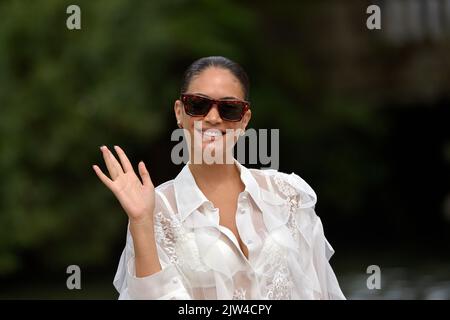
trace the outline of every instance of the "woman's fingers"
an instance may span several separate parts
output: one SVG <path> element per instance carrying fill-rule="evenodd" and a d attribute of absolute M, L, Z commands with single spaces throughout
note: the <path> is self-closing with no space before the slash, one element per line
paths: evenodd
<path fill-rule="evenodd" d="M 139 172 L 144 186 L 153 186 L 150 176 L 143 161 L 141 161 L 138 165 Z"/>
<path fill-rule="evenodd" d="M 111 177 L 114 181 L 123 171 L 122 168 L 114 156 L 111 152 L 106 146 L 105 146 L 100 147 L 100 148 L 102 152 L 103 156 L 105 162 Z"/>
<path fill-rule="evenodd" d="M 111 188 L 112 188 L 113 181 L 106 176 L 97 165 L 93 165 L 93 168 L 95 172 L 100 179 L 108 188 L 112 190 Z"/>
<path fill-rule="evenodd" d="M 125 173 L 128 172 L 133 171 L 133 168 L 128 158 L 123 150 L 118 146 L 114 146 L 115 149 L 117 153 L 124 171 Z"/>

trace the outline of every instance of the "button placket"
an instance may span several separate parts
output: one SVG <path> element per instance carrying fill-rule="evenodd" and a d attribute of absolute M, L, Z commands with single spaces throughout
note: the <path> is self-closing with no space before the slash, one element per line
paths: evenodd
<path fill-rule="evenodd" d="M 239 205 L 238 211 L 240 215 L 240 216 L 236 217 L 236 222 L 241 238 L 244 243 L 248 248 L 250 250 L 251 245 L 253 244 L 253 240 L 246 238 L 249 236 L 248 231 L 249 226 L 246 225 L 250 223 L 251 223 L 248 211 L 249 209 L 247 199 L 249 199 L 247 197 L 244 193 L 241 197 L 241 201 L 238 202 L 238 207 Z"/>
<path fill-rule="evenodd" d="M 257 247 L 259 243 L 259 239 L 257 234 L 256 234 L 251 216 L 251 212 L 252 208 L 248 194 L 245 191 L 240 197 L 238 204 L 238 213 L 236 217 L 236 222 L 239 233 L 243 242 L 247 247 L 249 251 L 249 255 L 254 254 Z"/>
<path fill-rule="evenodd" d="M 240 196 L 240 201 L 238 201 L 238 205 L 239 209 L 238 209 L 241 214 L 245 214 L 246 213 L 246 209 L 248 206 L 248 197 L 246 193 L 246 191 L 244 191 Z"/>

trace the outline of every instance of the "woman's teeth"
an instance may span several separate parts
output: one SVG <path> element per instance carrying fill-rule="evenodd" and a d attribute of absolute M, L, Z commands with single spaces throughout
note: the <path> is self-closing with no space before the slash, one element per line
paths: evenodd
<path fill-rule="evenodd" d="M 207 130 L 202 133 L 205 135 L 211 137 L 215 137 L 223 135 L 221 131 L 217 130 Z"/>
<path fill-rule="evenodd" d="M 218 130 L 211 129 L 207 130 L 201 131 L 202 137 L 203 139 L 201 140 L 206 141 L 214 141 L 217 139 L 221 138 L 223 135 L 222 131 Z"/>

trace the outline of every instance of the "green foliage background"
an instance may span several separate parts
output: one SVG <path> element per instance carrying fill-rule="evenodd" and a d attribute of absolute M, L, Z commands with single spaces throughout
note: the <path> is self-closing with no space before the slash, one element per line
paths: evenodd
<path fill-rule="evenodd" d="M 403 228 L 410 205 L 393 196 L 399 185 L 388 187 L 398 164 L 388 159 L 390 139 L 398 134 L 401 121 L 391 111 L 418 104 L 420 111 L 448 100 L 449 78 L 435 78 L 433 74 L 449 71 L 448 59 L 449 47 L 447 38 L 432 48 L 405 44 L 393 45 L 365 29 L 365 10 L 363 4 L 352 7 L 334 2 L 293 2 L 275 3 L 224 1 L 145 1 L 109 0 L 87 1 L 0 1 L 0 173 L 0 277 L 16 276 L 32 268 L 50 273 L 63 271 L 70 264 L 101 270 L 114 271 L 123 244 L 126 219 L 114 197 L 97 179 L 91 168 L 92 164 L 101 162 L 98 146 L 120 144 L 134 161 L 145 160 L 158 183 L 173 178 L 179 169 L 170 164 L 170 131 L 175 128 L 172 107 L 178 94 L 182 71 L 196 58 L 211 55 L 224 55 L 242 64 L 251 77 L 252 124 L 253 128 L 281 128 L 281 171 L 295 171 L 306 179 L 318 193 L 321 212 L 331 229 L 340 229 L 344 221 L 364 225 L 369 214 L 376 213 L 393 234 Z M 448 170 L 449 140 L 440 121 L 430 136 L 437 135 L 436 152 L 428 161 Z M 66 7 L 71 4 L 79 5 L 82 12 L 82 30 L 72 32 L 66 28 Z M 440 210 L 448 189 L 446 171 L 437 185 L 435 209 Z M 343 246 L 357 242 L 335 232 L 329 234 Z M 440 211 L 436 211 L 435 222 L 448 230 L 448 225 Z M 404 50 L 419 53 L 405 66 Z M 409 221 L 412 231 L 399 231 L 411 236 L 420 223 Z M 423 78 L 436 81 L 430 92 Z M 379 210 L 372 209 L 374 196 Z M 435 63 L 427 66 L 426 60 L 431 58 Z M 404 82 L 406 68 L 409 81 Z"/>

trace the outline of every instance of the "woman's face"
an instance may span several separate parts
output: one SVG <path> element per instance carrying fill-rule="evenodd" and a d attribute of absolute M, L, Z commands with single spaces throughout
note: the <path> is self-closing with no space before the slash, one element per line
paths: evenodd
<path fill-rule="evenodd" d="M 223 159 L 232 155 L 232 148 L 236 142 L 240 132 L 244 131 L 251 117 L 251 112 L 249 109 L 240 121 L 234 122 L 224 120 L 220 117 L 216 103 L 213 105 L 206 116 L 202 117 L 193 117 L 186 114 L 183 104 L 180 100 L 176 100 L 174 108 L 177 120 L 185 131 L 185 135 L 188 139 L 188 144 L 190 147 L 192 161 L 193 152 L 197 152 L 197 156 L 201 153 L 203 161 L 206 154 Z M 245 100 L 243 89 L 240 82 L 229 70 L 216 67 L 208 67 L 192 79 L 186 92 L 184 93 L 194 94 L 217 100 Z"/>

